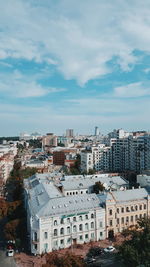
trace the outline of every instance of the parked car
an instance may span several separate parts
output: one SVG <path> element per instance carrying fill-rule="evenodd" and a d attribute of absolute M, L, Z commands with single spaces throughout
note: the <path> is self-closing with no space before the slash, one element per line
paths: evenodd
<path fill-rule="evenodd" d="M 14 251 L 15 247 L 15 241 L 13 240 L 8 240 L 7 243 L 7 250 L 9 250 L 13 249 Z"/>
<path fill-rule="evenodd" d="M 84 261 L 88 264 L 96 262 L 96 259 L 92 257 L 93 258 L 88 258 Z"/>
<path fill-rule="evenodd" d="M 104 248 L 104 252 L 109 253 L 113 252 L 114 250 L 115 252 L 115 248 L 112 246 L 108 246 L 110 247 Z"/>
<path fill-rule="evenodd" d="M 8 249 L 7 252 L 7 256 L 12 257 L 14 256 L 14 250 L 12 249 Z"/>

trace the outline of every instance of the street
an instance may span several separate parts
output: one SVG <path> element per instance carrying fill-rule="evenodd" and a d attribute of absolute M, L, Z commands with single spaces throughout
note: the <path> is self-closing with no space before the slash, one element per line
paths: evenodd
<path fill-rule="evenodd" d="M 4 251 L 0 250 L 0 267 L 17 267 L 17 266 L 13 257 L 9 257 L 6 255 L 6 251 Z"/>

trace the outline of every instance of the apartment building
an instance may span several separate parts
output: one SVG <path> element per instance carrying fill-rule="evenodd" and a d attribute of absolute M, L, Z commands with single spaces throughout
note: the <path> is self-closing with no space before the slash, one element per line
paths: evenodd
<path fill-rule="evenodd" d="M 128 133 L 122 130 L 114 131 L 114 136 L 111 132 L 111 137 L 109 141 L 109 146 L 102 144 L 95 146 L 91 147 L 91 156 L 92 161 L 91 166 L 97 171 L 105 171 L 120 172 L 129 170 L 139 172 L 137 173 L 142 173 L 142 171 L 150 169 L 150 135 L 146 133 L 142 132 L 142 134 Z M 88 162 L 88 157 L 82 156 L 83 152 L 81 152 L 82 160 L 81 165 L 83 170 L 89 169 Z"/>
<path fill-rule="evenodd" d="M 93 161 L 93 154 L 91 150 L 83 150 L 81 153 L 81 171 L 89 172 L 90 169 L 93 169 L 94 166 Z"/>

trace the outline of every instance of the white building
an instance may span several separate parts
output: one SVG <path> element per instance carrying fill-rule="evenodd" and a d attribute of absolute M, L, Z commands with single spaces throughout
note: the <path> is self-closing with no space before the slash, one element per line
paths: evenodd
<path fill-rule="evenodd" d="M 47 251 L 48 252 L 62 248 L 66 248 L 76 243 L 82 244 L 93 240 L 97 241 L 101 239 L 105 239 L 105 209 L 101 207 L 99 199 L 96 194 L 88 194 L 64 197 L 54 184 L 48 179 L 39 179 L 36 175 L 24 180 L 25 192 L 25 206 L 27 210 L 28 231 L 30 235 L 30 241 L 31 253 L 40 254 Z"/>
<path fill-rule="evenodd" d="M 85 150 L 81 152 L 81 170 L 87 172 L 89 172 L 90 169 L 93 169 L 93 156 L 92 151 L 86 150 Z"/>

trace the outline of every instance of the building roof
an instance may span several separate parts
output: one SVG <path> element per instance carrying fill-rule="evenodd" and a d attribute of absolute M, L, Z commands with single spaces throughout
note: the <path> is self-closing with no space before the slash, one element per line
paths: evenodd
<path fill-rule="evenodd" d="M 117 202 L 125 202 L 129 201 L 142 199 L 146 199 L 148 195 L 148 191 L 144 188 L 139 188 L 137 189 L 132 189 L 123 191 L 119 192 L 121 191 L 112 192 L 112 194 L 114 198 L 116 201 Z"/>
<path fill-rule="evenodd" d="M 65 191 L 70 190 L 87 189 L 91 186 L 93 186 L 95 183 L 100 181 L 105 187 L 107 190 L 110 186 L 112 189 L 116 189 L 119 185 L 119 187 L 128 184 L 128 181 L 119 176 L 110 177 L 108 176 L 92 175 L 94 176 L 84 176 L 86 177 L 80 176 L 77 178 L 74 176 L 70 176 L 71 178 L 61 182 L 62 186 Z"/>
<path fill-rule="evenodd" d="M 63 197 L 59 198 L 51 199 L 47 204 L 40 208 L 37 214 L 39 217 L 48 216 L 53 216 L 65 214 L 66 215 L 71 213 L 75 213 L 76 214 L 81 212 L 85 212 L 90 210 L 93 209 L 100 207 L 100 203 L 99 198 L 95 195 L 97 194 L 86 194 L 82 195 L 66 197 Z"/>

